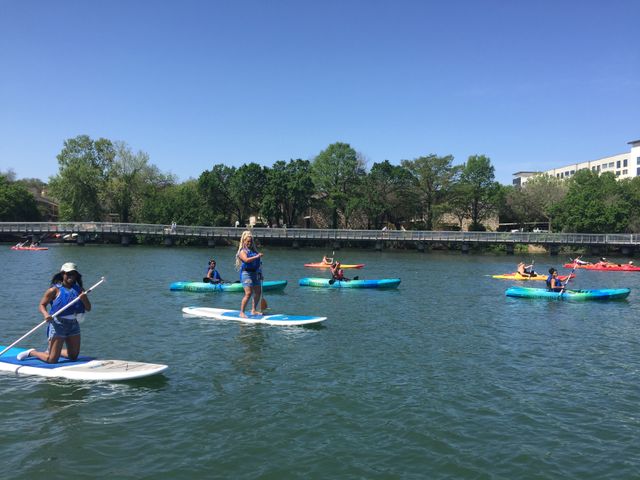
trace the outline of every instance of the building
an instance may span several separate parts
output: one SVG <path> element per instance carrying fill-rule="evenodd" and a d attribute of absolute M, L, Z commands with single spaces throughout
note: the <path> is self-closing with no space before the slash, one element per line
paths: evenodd
<path fill-rule="evenodd" d="M 546 174 L 561 179 L 569 178 L 579 170 L 588 169 L 598 173 L 611 172 L 619 179 L 630 178 L 640 176 L 640 140 L 628 142 L 631 147 L 629 152 L 619 154 L 594 160 L 567 165 L 542 172 L 533 172 L 523 171 L 514 173 L 513 186 L 521 186 L 534 176 L 542 174 Z"/>

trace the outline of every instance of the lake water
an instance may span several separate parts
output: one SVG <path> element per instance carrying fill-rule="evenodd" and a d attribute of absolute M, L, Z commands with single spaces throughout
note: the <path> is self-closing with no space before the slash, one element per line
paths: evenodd
<path fill-rule="evenodd" d="M 574 285 L 581 288 L 631 287 L 628 300 L 602 303 L 512 299 L 503 294 L 510 281 L 492 279 L 487 275 L 514 271 L 518 256 L 402 251 L 341 250 L 335 254 L 344 262 L 367 264 L 358 274 L 363 278 L 401 277 L 398 290 L 329 290 L 298 287 L 298 278 L 323 274 L 301 265 L 320 259 L 325 250 L 265 249 L 264 266 L 266 280 L 286 279 L 290 282 L 284 292 L 265 295 L 272 312 L 327 315 L 324 326 L 314 328 L 257 326 L 182 317 L 182 306 L 239 307 L 241 294 L 169 292 L 171 281 L 201 279 L 209 256 L 215 256 L 223 278 L 235 280 L 233 248 L 184 248 L 57 245 L 44 252 L 15 252 L 5 245 L 0 247 L 0 263 L 8 280 L 0 292 L 0 343 L 7 345 L 42 320 L 37 304 L 53 273 L 66 261 L 77 262 L 87 288 L 104 275 L 108 280 L 90 295 L 94 308 L 82 325 L 82 353 L 93 356 L 169 364 L 166 375 L 125 383 L 87 383 L 0 374 L 0 458 L 4 478 L 25 478 L 40 474 L 49 478 L 284 478 L 573 478 L 577 479 L 640 478 L 640 273 L 579 272 Z M 539 271 L 561 266 L 564 257 L 534 256 Z M 24 347 L 45 347 L 44 329 L 20 344 Z"/>

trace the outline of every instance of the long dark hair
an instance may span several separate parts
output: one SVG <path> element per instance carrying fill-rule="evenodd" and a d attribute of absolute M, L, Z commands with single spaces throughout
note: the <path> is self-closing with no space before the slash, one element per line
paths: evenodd
<path fill-rule="evenodd" d="M 51 286 L 54 286 L 63 282 L 63 276 L 65 272 L 58 272 L 52 277 L 51 282 Z M 76 278 L 76 283 L 80 286 L 81 290 L 85 290 L 84 289 L 82 281 L 82 276 L 79 272 L 75 272 L 77 273 Z"/>

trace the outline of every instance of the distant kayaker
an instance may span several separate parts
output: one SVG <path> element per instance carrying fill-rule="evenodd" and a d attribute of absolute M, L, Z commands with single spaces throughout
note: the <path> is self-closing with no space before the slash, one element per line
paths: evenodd
<path fill-rule="evenodd" d="M 524 262 L 519 262 L 518 266 L 517 267 L 517 272 L 522 276 L 532 277 L 536 275 L 536 274 L 533 269 L 533 265 L 528 265 L 526 266 Z"/>
<path fill-rule="evenodd" d="M 564 290 L 564 286 L 558 278 L 558 271 L 553 267 L 549 269 L 549 275 L 547 278 L 546 282 L 548 290 L 556 292 L 560 292 Z"/>
<path fill-rule="evenodd" d="M 334 261 L 333 257 L 327 257 L 325 254 L 322 259 L 322 263 L 323 263 L 327 265 L 332 265 Z"/>
<path fill-rule="evenodd" d="M 240 280 L 243 286 L 245 294 L 241 302 L 240 311 L 240 317 L 246 318 L 244 311 L 247 303 L 253 294 L 251 315 L 260 315 L 263 313 L 258 310 L 258 303 L 261 299 L 262 293 L 262 280 L 261 259 L 264 253 L 258 253 L 253 238 L 251 231 L 245 230 L 241 236 L 239 246 L 236 256 L 236 269 L 240 271 Z"/>
<path fill-rule="evenodd" d="M 216 268 L 216 261 L 213 259 L 211 259 L 208 265 L 206 274 L 202 281 L 205 283 L 211 283 L 215 284 L 222 283 L 222 279 L 219 273 Z"/>
<path fill-rule="evenodd" d="M 74 263 L 69 262 L 62 265 L 60 272 L 55 274 L 51 281 L 51 286 L 44 294 L 39 305 L 39 309 L 47 322 L 48 340 L 48 351 L 40 352 L 33 349 L 25 350 L 17 355 L 17 360 L 23 360 L 30 356 L 35 357 L 47 363 L 57 363 L 61 355 L 73 361 L 77 360 L 80 350 L 81 339 L 78 318 L 86 311 L 91 311 L 91 304 L 82 285 L 82 277 Z M 60 310 L 79 296 L 80 300 L 57 317 L 51 315 Z M 50 311 L 47 313 L 47 304 L 51 305 Z"/>

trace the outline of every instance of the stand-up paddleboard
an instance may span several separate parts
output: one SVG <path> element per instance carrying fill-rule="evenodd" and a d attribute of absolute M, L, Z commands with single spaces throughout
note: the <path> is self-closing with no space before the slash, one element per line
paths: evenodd
<path fill-rule="evenodd" d="M 123 381 L 141 378 L 158 374 L 168 369 L 167 365 L 117 360 L 102 360 L 89 357 L 81 356 L 75 361 L 61 357 L 57 363 L 49 364 L 34 357 L 28 357 L 24 360 L 17 360 L 16 356 L 26 349 L 13 347 L 0 357 L 0 371 L 4 371 L 22 375 L 37 375 L 45 377 L 53 377 L 87 381 Z M 0 349 L 5 349 L 1 345 Z"/>
<path fill-rule="evenodd" d="M 240 283 L 221 283 L 215 284 L 211 283 L 182 281 L 180 282 L 175 282 L 170 285 L 170 290 L 173 291 L 209 292 L 244 292 L 244 286 Z M 279 280 L 277 281 L 264 281 L 262 284 L 262 291 L 272 291 L 283 290 L 287 285 L 287 280 Z"/>
<path fill-rule="evenodd" d="M 278 314 L 268 315 L 252 315 L 247 312 L 245 312 L 247 318 L 240 317 L 240 311 L 215 308 L 201 307 L 185 307 L 182 310 L 185 315 L 220 320 L 228 320 L 246 323 L 275 325 L 286 326 L 295 326 L 316 324 L 325 321 L 328 317 Z"/>

